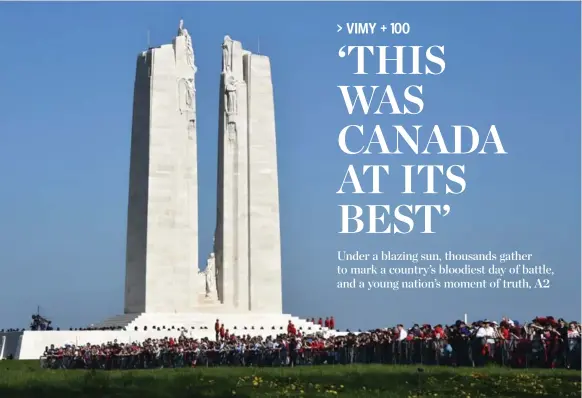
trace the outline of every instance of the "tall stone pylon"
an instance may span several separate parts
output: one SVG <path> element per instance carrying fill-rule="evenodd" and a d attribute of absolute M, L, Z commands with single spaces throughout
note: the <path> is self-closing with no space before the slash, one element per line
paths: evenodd
<path fill-rule="evenodd" d="M 125 295 L 125 313 L 170 313 L 191 312 L 195 309 L 199 295 L 198 270 L 198 199 L 195 77 L 196 69 L 191 38 L 181 20 L 178 32 L 172 43 L 151 49 L 138 55 L 134 93 L 133 119 L 131 145 L 130 182 L 128 212 Z"/>
<path fill-rule="evenodd" d="M 218 297 L 224 306 L 241 311 L 282 314 L 281 258 L 277 155 L 273 89 L 269 57 L 254 54 L 243 49 L 241 43 L 226 36 L 222 46 L 222 65 L 219 112 L 217 222 L 215 241 Z"/>

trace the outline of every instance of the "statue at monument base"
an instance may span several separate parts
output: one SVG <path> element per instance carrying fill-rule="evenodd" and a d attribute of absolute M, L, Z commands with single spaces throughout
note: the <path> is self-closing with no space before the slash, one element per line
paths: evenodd
<path fill-rule="evenodd" d="M 203 272 L 205 277 L 205 296 L 206 298 L 218 301 L 218 298 L 216 282 L 216 277 L 215 256 L 212 252 L 207 260 L 207 264 L 206 268 Z"/>

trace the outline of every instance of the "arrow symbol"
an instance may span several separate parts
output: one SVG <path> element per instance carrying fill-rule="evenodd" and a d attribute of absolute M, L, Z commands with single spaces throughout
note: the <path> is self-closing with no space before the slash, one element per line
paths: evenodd
<path fill-rule="evenodd" d="M 337 25 L 338 29 L 337 32 L 340 32 L 342 30 L 342 26 L 338 24 Z"/>

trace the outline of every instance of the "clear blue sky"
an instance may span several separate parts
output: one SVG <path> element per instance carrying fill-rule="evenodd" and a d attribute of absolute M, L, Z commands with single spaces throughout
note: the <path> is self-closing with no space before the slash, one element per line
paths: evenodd
<path fill-rule="evenodd" d="M 220 44 L 226 33 L 252 51 L 260 50 L 272 59 L 278 133 L 283 257 L 284 311 L 305 317 L 334 314 L 340 327 L 370 327 L 405 322 L 451 322 L 468 312 L 471 318 L 511 316 L 521 321 L 539 314 L 580 318 L 580 3 L 314 3 L 218 3 L 0 4 L 0 175 L 3 183 L 0 198 L 0 327 L 26 326 L 37 305 L 61 327 L 80 326 L 123 312 L 125 243 L 132 95 L 136 54 L 146 48 L 149 29 L 152 46 L 170 42 L 182 17 L 193 38 L 198 69 L 197 86 L 200 202 L 200 262 L 211 249 L 215 206 L 218 83 L 221 60 Z M 356 201 L 336 195 L 349 162 L 379 164 L 428 161 L 426 159 L 375 157 L 349 159 L 336 147 L 339 128 L 358 121 L 367 124 L 469 124 L 481 129 L 496 123 L 509 156 L 445 158 L 445 165 L 463 161 L 467 168 L 467 192 L 448 201 L 453 210 L 447 218 L 436 224 L 437 235 L 338 236 L 340 217 L 337 205 Z M 336 289 L 336 250 L 343 249 L 437 252 L 523 251 L 533 253 L 537 262 L 552 265 L 556 271 L 551 290 L 447 291 L 341 291 Z M 338 47 L 346 44 L 446 46 L 447 71 L 439 77 L 360 77 L 351 75 L 353 63 L 337 58 Z M 390 83 L 402 89 L 407 84 L 424 84 L 426 106 L 422 115 L 411 117 L 347 116 L 337 85 Z M 336 31 L 336 23 L 409 21 L 412 33 L 396 40 L 387 35 L 351 37 Z M 410 199 L 387 194 L 381 198 L 367 197 L 357 203 L 400 204 Z M 417 203 L 428 203 L 429 198 L 416 198 Z"/>

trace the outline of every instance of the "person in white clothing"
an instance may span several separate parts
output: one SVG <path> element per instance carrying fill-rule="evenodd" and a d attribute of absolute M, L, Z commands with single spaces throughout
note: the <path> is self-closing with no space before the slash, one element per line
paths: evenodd
<path fill-rule="evenodd" d="M 580 337 L 580 333 L 577 328 L 577 326 L 575 322 L 571 322 L 569 325 L 569 331 L 568 329 L 567 335 L 568 339 L 575 339 Z"/>
<path fill-rule="evenodd" d="M 486 339 L 486 343 L 490 344 L 494 344 L 495 342 L 496 332 L 489 322 L 489 321 L 485 320 L 484 322 L 483 320 L 482 326 L 477 330 L 476 337 L 478 338 L 482 338 Z"/>
<path fill-rule="evenodd" d="M 401 342 L 407 339 L 408 333 L 408 332 L 401 323 L 398 326 L 399 334 L 398 341 Z"/>
<path fill-rule="evenodd" d="M 491 359 L 494 355 L 494 351 L 497 334 L 496 330 L 492 327 L 490 322 L 488 320 L 484 320 L 481 325 L 477 330 L 475 336 L 481 343 L 483 357 L 482 359 L 484 362 L 488 355 Z"/>

